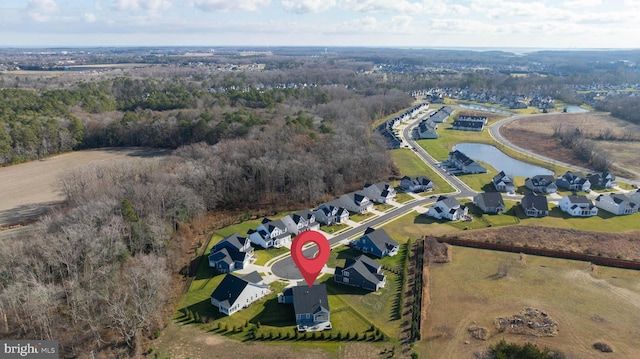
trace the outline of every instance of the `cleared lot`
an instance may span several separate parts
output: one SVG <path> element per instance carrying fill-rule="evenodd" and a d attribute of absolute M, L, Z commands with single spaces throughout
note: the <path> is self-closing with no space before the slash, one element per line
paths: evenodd
<path fill-rule="evenodd" d="M 80 167 L 93 163 L 126 159 L 143 158 L 152 158 L 166 155 L 168 151 L 155 149 L 139 148 L 121 148 L 116 149 L 105 149 L 78 151 L 50 157 L 43 160 L 30 162 L 13 166 L 0 168 L 0 228 L 21 223 L 45 212 L 47 207 L 63 200 L 58 184 L 61 175 Z"/>

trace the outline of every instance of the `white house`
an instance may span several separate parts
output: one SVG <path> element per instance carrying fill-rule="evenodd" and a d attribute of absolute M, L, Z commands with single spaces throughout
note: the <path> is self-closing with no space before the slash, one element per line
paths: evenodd
<path fill-rule="evenodd" d="M 515 186 L 512 178 L 507 175 L 502 171 L 492 178 L 492 182 L 493 186 L 497 191 L 506 192 L 510 193 L 515 192 Z"/>
<path fill-rule="evenodd" d="M 429 208 L 427 215 L 437 219 L 460 220 L 466 217 L 468 213 L 468 208 L 462 205 L 453 197 L 440 196 L 432 207 Z"/>
<path fill-rule="evenodd" d="M 378 182 L 380 183 L 371 184 L 367 183 L 364 187 L 364 193 L 366 197 L 377 203 L 387 203 L 392 200 L 396 195 L 396 191 L 394 187 L 389 184 L 385 182 Z"/>
<path fill-rule="evenodd" d="M 231 274 L 227 274 L 210 296 L 212 305 L 218 307 L 220 312 L 229 316 L 247 307 L 252 303 L 262 298 L 270 293 L 269 285 L 264 284 L 262 277 L 256 271 L 242 277 Z"/>
<path fill-rule="evenodd" d="M 568 171 L 563 175 L 556 180 L 556 183 L 559 188 L 563 188 L 568 190 L 577 191 L 583 191 L 588 192 L 590 191 L 591 183 L 582 172 L 574 172 Z"/>
<path fill-rule="evenodd" d="M 262 220 L 262 224 L 258 226 L 256 230 L 249 230 L 247 234 L 251 242 L 264 248 L 281 247 L 291 242 L 291 234 L 288 230 L 286 225 L 280 220 L 273 221 L 267 218 Z"/>
<path fill-rule="evenodd" d="M 629 197 L 623 194 L 610 193 L 606 195 L 600 195 L 595 199 L 595 203 L 596 207 L 611 213 L 618 215 L 624 215 L 636 213 L 638 212 L 638 204 L 630 201 Z"/>
<path fill-rule="evenodd" d="M 319 206 L 313 213 L 317 221 L 326 225 L 330 225 L 336 223 L 345 223 L 349 218 L 349 212 L 344 208 L 332 205 L 330 203 L 326 203 Z"/>
<path fill-rule="evenodd" d="M 406 191 L 413 192 L 423 192 L 430 191 L 434 189 L 434 185 L 432 181 L 428 178 L 424 176 L 412 177 L 404 176 L 400 182 L 400 187 Z"/>
<path fill-rule="evenodd" d="M 358 213 L 363 213 L 367 212 L 373 208 L 373 202 L 365 195 L 363 191 L 355 191 L 357 192 L 348 193 L 333 201 L 332 200 L 332 205 L 344 208 L 351 212 Z"/>
<path fill-rule="evenodd" d="M 549 194 L 557 192 L 558 187 L 557 187 L 555 179 L 552 175 L 537 175 L 530 178 L 525 179 L 525 186 L 529 189 L 534 192 L 545 194 Z"/>
<path fill-rule="evenodd" d="M 295 235 L 308 230 L 319 230 L 319 224 L 316 220 L 315 214 L 308 210 L 302 210 L 291 215 L 287 215 L 280 220 L 284 223 L 287 228 L 287 231 L 292 234 Z"/>
<path fill-rule="evenodd" d="M 634 192 L 632 192 L 629 196 L 630 201 L 634 203 L 639 206 L 640 206 L 640 189 L 639 189 Z"/>
<path fill-rule="evenodd" d="M 614 188 L 617 184 L 616 177 L 612 173 L 604 171 L 606 172 L 598 172 L 590 174 L 587 177 L 591 184 L 591 187 L 599 189 Z"/>
<path fill-rule="evenodd" d="M 559 205 L 560 209 L 574 217 L 583 217 L 594 216 L 598 214 L 598 209 L 593 203 L 590 199 L 583 195 L 569 195 L 564 197 L 560 200 Z"/>

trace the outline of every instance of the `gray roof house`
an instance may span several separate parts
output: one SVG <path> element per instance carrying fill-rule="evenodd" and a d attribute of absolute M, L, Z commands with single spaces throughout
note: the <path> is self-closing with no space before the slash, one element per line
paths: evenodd
<path fill-rule="evenodd" d="M 560 200 L 559 205 L 560 209 L 574 217 L 585 217 L 594 216 L 598 214 L 598 209 L 593 203 L 593 202 L 584 195 L 578 195 L 575 194 L 571 195 L 565 196 Z"/>
<path fill-rule="evenodd" d="M 525 179 L 525 186 L 529 189 L 534 192 L 540 193 L 547 194 L 555 193 L 558 189 L 555 178 L 551 175 L 537 175 L 530 178 Z"/>
<path fill-rule="evenodd" d="M 434 189 L 434 185 L 432 181 L 428 178 L 424 176 L 412 177 L 404 176 L 400 182 L 400 188 L 406 191 L 413 192 L 423 192 L 430 191 Z"/>
<path fill-rule="evenodd" d="M 260 225 L 254 230 L 249 230 L 247 234 L 251 242 L 260 246 L 266 249 L 273 247 L 281 247 L 291 242 L 291 235 L 285 223 L 280 220 L 271 220 L 265 217 Z"/>
<path fill-rule="evenodd" d="M 291 215 L 287 215 L 280 220 L 284 223 L 287 228 L 288 232 L 296 235 L 302 232 L 309 230 L 315 230 L 319 229 L 319 224 L 316 220 L 315 215 L 309 210 L 302 210 Z"/>
<path fill-rule="evenodd" d="M 630 194 L 629 197 L 630 201 L 640 206 L 640 189 L 638 189 Z"/>
<path fill-rule="evenodd" d="M 386 276 L 383 274 L 381 265 L 365 255 L 361 255 L 355 258 L 346 258 L 344 267 L 336 267 L 334 275 L 334 281 L 337 283 L 348 285 L 372 291 L 376 291 L 379 289 L 384 287 L 386 282 Z"/>
<path fill-rule="evenodd" d="M 456 150 L 449 153 L 448 164 L 458 169 L 464 173 L 472 173 L 470 174 L 479 173 L 486 173 L 487 169 L 482 166 L 471 159 L 463 153 L 457 150 Z"/>
<path fill-rule="evenodd" d="M 293 304 L 296 320 L 297 330 L 301 332 L 310 331 L 320 331 L 332 328 L 330 320 L 330 311 L 326 287 L 325 283 L 321 284 L 315 284 L 310 287 L 305 284 L 287 288 L 283 290 L 282 294 L 278 296 L 278 303 Z"/>
<path fill-rule="evenodd" d="M 230 315 L 249 306 L 249 305 L 270 293 L 269 285 L 264 284 L 262 277 L 255 271 L 245 276 L 237 276 L 233 274 L 227 274 L 213 292 L 210 297 L 212 305 L 218 307 L 220 312 L 225 314 Z"/>
<path fill-rule="evenodd" d="M 568 171 L 556 180 L 556 185 L 560 188 L 562 188 L 573 191 L 583 191 L 588 192 L 590 191 L 591 183 L 582 172 L 576 172 Z"/>
<path fill-rule="evenodd" d="M 223 239 L 211 248 L 209 256 L 208 255 L 209 266 L 215 268 L 220 272 L 230 272 L 244 268 L 248 264 L 253 253 L 253 248 L 250 244 L 250 240 L 235 233 Z"/>
<path fill-rule="evenodd" d="M 432 207 L 430 207 L 426 214 L 431 217 L 438 219 L 456 220 L 460 220 L 467 216 L 468 212 L 468 208 L 460 204 L 456 198 L 452 197 L 440 196 Z"/>
<path fill-rule="evenodd" d="M 367 197 L 363 191 L 356 191 L 344 195 L 335 200 L 330 202 L 332 205 L 345 208 L 350 212 L 359 213 L 364 213 L 370 210 L 373 206 L 372 201 Z"/>
<path fill-rule="evenodd" d="M 601 189 L 612 188 L 617 186 L 616 177 L 612 173 L 608 172 L 598 172 L 587 175 L 587 178 L 591 184 L 591 188 Z"/>
<path fill-rule="evenodd" d="M 384 229 L 374 229 L 370 227 L 365 230 L 365 231 L 363 236 L 352 242 L 352 246 L 364 253 L 370 253 L 380 258 L 387 256 L 395 256 L 398 252 L 399 244 L 390 237 Z"/>
<path fill-rule="evenodd" d="M 444 106 L 435 112 L 430 116 L 430 120 L 436 123 L 441 123 L 446 122 L 455 111 L 454 107 L 448 106 Z"/>
<path fill-rule="evenodd" d="M 312 211 L 317 221 L 326 225 L 329 225 L 337 223 L 342 223 L 346 222 L 349 218 L 349 212 L 345 208 L 332 205 L 328 203 L 326 203 L 319 206 L 316 210 Z"/>
<path fill-rule="evenodd" d="M 504 171 L 500 171 L 497 175 L 493 177 L 492 182 L 494 188 L 498 191 L 511 193 L 515 192 L 515 186 L 512 178 L 506 175 Z"/>
<path fill-rule="evenodd" d="M 396 191 L 394 187 L 389 184 L 385 182 L 381 182 L 373 184 L 367 183 L 364 186 L 363 194 L 374 202 L 379 203 L 387 203 L 392 200 L 396 195 Z"/>
<path fill-rule="evenodd" d="M 539 217 L 548 216 L 549 212 L 547 197 L 530 192 L 525 195 L 522 199 L 520 204 L 523 210 L 527 216 L 532 217 Z"/>
<path fill-rule="evenodd" d="M 497 192 L 478 193 L 473 199 L 473 203 L 481 209 L 484 213 L 499 214 L 504 212 L 506 208 L 501 194 Z"/>
<path fill-rule="evenodd" d="M 440 137 L 437 131 L 438 125 L 433 122 L 433 121 L 429 119 L 425 119 L 420 122 L 414 129 L 414 138 L 419 139 L 436 139 Z"/>
<path fill-rule="evenodd" d="M 630 198 L 623 194 L 609 193 L 611 194 L 603 194 L 598 196 L 595 200 L 595 206 L 601 209 L 616 215 L 624 215 L 637 213 L 639 205 L 631 201 Z"/>

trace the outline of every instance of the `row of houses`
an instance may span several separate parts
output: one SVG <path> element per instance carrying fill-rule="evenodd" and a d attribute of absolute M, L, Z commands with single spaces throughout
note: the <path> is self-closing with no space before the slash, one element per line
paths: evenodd
<path fill-rule="evenodd" d="M 483 116 L 460 115 L 457 119 L 454 120 L 452 127 L 452 129 L 457 130 L 471 131 L 475 131 L 479 132 L 482 131 L 487 123 L 487 117 Z"/>
<path fill-rule="evenodd" d="M 306 285 L 302 285 L 286 288 L 278 296 L 278 303 L 292 304 L 294 308 L 297 331 L 317 331 L 331 329 L 329 301 L 325 284 L 315 284 L 310 287 Z M 211 304 L 225 315 L 231 315 L 271 293 L 270 288 L 259 274 L 255 271 L 243 276 L 229 273 L 225 275 L 221 282 L 212 293 L 210 297 Z M 336 267 L 333 279 L 335 283 L 357 287 L 370 291 L 376 291 L 384 287 L 386 283 L 386 277 L 382 270 L 382 266 L 374 260 L 364 254 L 357 257 L 346 259 L 344 265 Z M 350 244 L 353 248 L 380 258 L 397 255 L 399 246 L 383 229 L 367 228 L 362 236 Z M 217 245 L 226 249 L 230 245 L 240 245 L 244 246 L 250 241 L 235 234 L 224 239 Z M 246 254 L 251 252 L 245 248 Z"/>
<path fill-rule="evenodd" d="M 602 189 L 612 188 L 618 185 L 614 175 L 608 172 L 597 172 L 586 175 L 581 172 L 575 172 L 569 171 L 556 179 L 551 175 L 539 175 L 525 179 L 525 187 L 536 193 L 547 194 L 555 193 L 560 188 L 572 191 L 582 191 L 589 192 L 591 188 Z M 492 178 L 492 185 L 497 191 L 504 192 L 515 192 L 515 187 L 513 179 L 502 171 Z"/>
<path fill-rule="evenodd" d="M 394 129 L 398 127 L 401 123 L 408 122 L 422 111 L 428 110 L 429 104 L 425 102 L 416 105 L 408 109 L 401 114 L 390 119 L 379 125 L 376 130 L 385 140 L 390 149 L 400 148 L 402 144 L 402 140 L 395 134 Z"/>

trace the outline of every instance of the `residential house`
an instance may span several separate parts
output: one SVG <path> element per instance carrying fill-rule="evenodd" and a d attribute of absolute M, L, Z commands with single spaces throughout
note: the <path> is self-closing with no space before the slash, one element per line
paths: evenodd
<path fill-rule="evenodd" d="M 630 198 L 623 194 L 609 193 L 611 194 L 603 194 L 598 196 L 595 200 L 595 206 L 601 209 L 616 215 L 625 215 L 630 214 L 637 213 L 639 205 L 631 201 Z"/>
<path fill-rule="evenodd" d="M 612 173 L 604 171 L 606 172 L 598 172 L 587 175 L 587 178 L 591 184 L 591 188 L 601 189 L 612 188 L 617 186 L 616 177 Z"/>
<path fill-rule="evenodd" d="M 364 185 L 364 189 L 363 194 L 374 202 L 379 203 L 387 203 L 392 200 L 396 195 L 396 191 L 394 187 L 389 184 L 385 182 L 378 182 L 380 183 L 370 184 L 368 183 Z"/>
<path fill-rule="evenodd" d="M 487 122 L 487 117 L 481 116 L 473 116 L 461 115 L 453 122 L 452 129 L 456 130 L 475 131 L 482 131 Z"/>
<path fill-rule="evenodd" d="M 282 223 L 284 223 L 287 228 L 287 231 L 292 234 L 295 235 L 308 230 L 318 230 L 320 226 L 316 219 L 314 214 L 309 210 L 303 210 L 290 215 L 288 215 L 281 219 Z"/>
<path fill-rule="evenodd" d="M 425 119 L 420 122 L 414 129 L 414 138 L 419 139 L 436 139 L 440 137 L 437 131 L 438 125 L 433 122 L 433 121 L 429 119 Z"/>
<path fill-rule="evenodd" d="M 454 107 L 449 106 L 444 106 L 432 114 L 431 114 L 429 118 L 432 122 L 437 123 L 443 123 L 447 121 L 453 114 L 455 111 Z"/>
<path fill-rule="evenodd" d="M 529 189 L 534 192 L 546 194 L 556 193 L 558 186 L 557 188 L 556 182 L 554 177 L 550 175 L 537 175 L 530 178 L 525 179 L 525 186 Z"/>
<path fill-rule="evenodd" d="M 560 188 L 562 188 L 573 191 L 582 191 L 589 192 L 590 190 L 591 184 L 584 174 L 580 172 L 567 171 L 567 172 L 556 180 L 556 185 Z"/>
<path fill-rule="evenodd" d="M 630 194 L 629 197 L 630 201 L 634 203 L 639 206 L 640 206 L 640 189 L 638 189 Z"/>
<path fill-rule="evenodd" d="M 337 223 L 345 223 L 349 218 L 349 212 L 344 208 L 325 203 L 319 206 L 316 210 L 312 211 L 317 221 L 326 225 L 329 225 Z"/>
<path fill-rule="evenodd" d="M 579 195 L 573 194 L 565 196 L 560 200 L 559 205 L 560 209 L 574 217 L 585 217 L 594 216 L 598 214 L 598 209 L 593 203 L 593 202 L 584 195 Z"/>
<path fill-rule="evenodd" d="M 330 320 L 330 311 L 326 287 L 326 284 L 315 284 L 310 287 L 306 284 L 296 286 L 283 289 L 282 294 L 278 296 L 278 303 L 293 304 L 296 320 L 297 330 L 301 332 L 310 331 L 320 331 L 332 328 Z"/>
<path fill-rule="evenodd" d="M 270 293 L 269 285 L 264 284 L 262 277 L 255 271 L 245 276 L 237 276 L 233 274 L 226 274 L 222 281 L 216 288 L 210 296 L 212 305 L 218 307 L 220 312 L 230 316 L 236 312 L 247 307 L 252 303 L 262 298 Z"/>
<path fill-rule="evenodd" d="M 250 240 L 235 233 L 227 237 L 226 237 L 216 244 L 211 249 L 208 258 L 210 267 L 216 268 L 220 272 L 224 272 L 226 273 L 242 269 L 249 264 L 251 257 L 253 253 L 253 249 L 250 244 Z"/>
<path fill-rule="evenodd" d="M 365 195 L 363 191 L 356 191 L 344 195 L 337 199 L 331 202 L 332 204 L 346 209 L 351 212 L 358 213 L 362 214 L 372 209 L 374 203 Z"/>
<path fill-rule="evenodd" d="M 488 170 L 468 157 L 463 153 L 457 150 L 449 153 L 448 165 L 452 166 L 463 172 L 469 174 L 484 173 Z"/>
<path fill-rule="evenodd" d="M 364 253 L 370 253 L 380 258 L 387 256 L 395 256 L 398 252 L 399 244 L 390 237 L 384 229 L 374 229 L 370 227 L 365 230 L 365 231 L 363 236 L 352 242 L 352 246 Z"/>
<path fill-rule="evenodd" d="M 506 208 L 501 194 L 497 192 L 478 193 L 473 199 L 473 203 L 481 209 L 485 213 L 495 214 L 499 214 L 504 212 Z"/>
<path fill-rule="evenodd" d="M 453 197 L 440 196 L 432 207 L 429 208 L 427 215 L 437 219 L 458 220 L 464 219 L 468 214 L 468 208 L 462 205 Z"/>
<path fill-rule="evenodd" d="M 492 178 L 492 183 L 494 187 L 497 191 L 512 193 L 516 192 L 515 191 L 515 186 L 512 178 L 506 175 L 504 171 L 502 171 Z"/>
<path fill-rule="evenodd" d="M 348 285 L 371 291 L 376 291 L 379 289 L 384 287 L 386 282 L 386 276 L 383 274 L 381 265 L 365 255 L 361 255 L 355 258 L 350 258 L 346 259 L 344 267 L 335 267 L 334 280 L 337 283 Z"/>
<path fill-rule="evenodd" d="M 539 217 L 548 216 L 549 212 L 547 197 L 540 195 L 536 195 L 533 191 L 524 195 L 520 203 L 523 210 L 527 216 L 532 217 Z"/>
<path fill-rule="evenodd" d="M 254 230 L 249 230 L 247 233 L 251 242 L 266 249 L 273 247 L 279 248 L 291 242 L 291 234 L 288 230 L 287 226 L 280 220 L 271 220 L 265 217 L 260 225 Z"/>
<path fill-rule="evenodd" d="M 411 192 L 425 192 L 434 190 L 434 185 L 432 181 L 428 178 L 424 176 L 412 177 L 404 176 L 400 182 L 400 186 L 403 190 Z"/>

